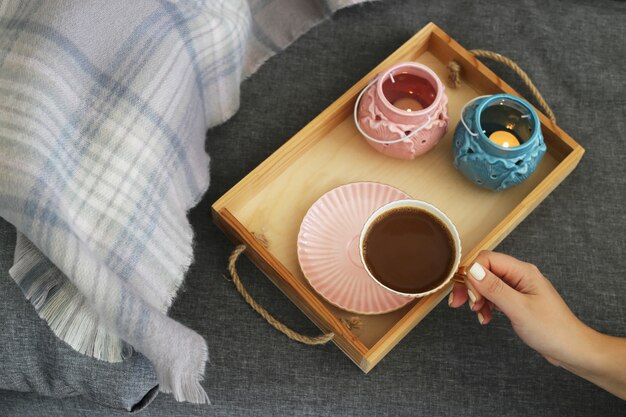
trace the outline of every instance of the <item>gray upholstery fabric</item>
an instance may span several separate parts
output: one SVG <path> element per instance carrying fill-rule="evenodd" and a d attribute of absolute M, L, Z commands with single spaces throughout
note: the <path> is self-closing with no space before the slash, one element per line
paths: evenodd
<path fill-rule="evenodd" d="M 8 389 L 25 392 L 37 392 L 54 397 L 62 397 L 81 396 L 107 406 L 128 411 L 138 411 L 150 403 L 157 395 L 157 379 L 151 364 L 142 354 L 134 353 L 124 362 L 112 364 L 79 354 L 52 333 L 45 322 L 38 317 L 32 305 L 23 297 L 21 292 L 9 275 L 8 270 L 12 264 L 15 239 L 15 229 L 4 220 L 0 218 L 0 308 L 0 320 L 2 331 L 0 335 L 0 389 Z M 0 415 L 6 415 L 3 409 L 5 402 L 5 392 L 0 392 Z"/>
<path fill-rule="evenodd" d="M 369 4 L 339 12 L 334 18 L 311 31 L 283 53 L 272 59 L 243 86 L 241 110 L 232 120 L 210 132 L 207 148 L 213 158 L 211 188 L 201 203 L 189 214 L 196 233 L 196 261 L 172 310 L 173 317 L 199 331 L 208 341 L 211 359 L 204 384 L 214 406 L 179 404 L 162 394 L 141 415 L 158 416 L 358 415 L 363 416 L 401 415 L 528 416 L 625 416 L 626 403 L 585 381 L 551 365 L 520 342 L 501 315 L 484 329 L 466 309 L 450 310 L 443 302 L 368 375 L 364 375 L 333 345 L 318 347 L 303 346 L 285 339 L 249 309 L 224 275 L 231 244 L 210 220 L 210 204 L 431 19 L 466 47 L 491 49 L 510 56 L 529 72 L 556 113 L 560 126 L 585 146 L 588 151 L 576 171 L 525 221 L 498 248 L 540 266 L 573 309 L 587 323 L 601 331 L 626 337 L 626 215 L 626 170 L 623 135 L 626 130 L 625 3 L 612 1 L 445 1 L 415 0 Z M 56 399 L 14 392 L 0 392 L 0 416 L 109 415 L 116 414 L 82 397 Z M 242 260 L 240 272 L 253 296 L 287 324 L 310 335 L 318 331 L 251 263 Z M 509 71 L 496 65 L 492 68 L 521 92 L 527 92 Z"/>

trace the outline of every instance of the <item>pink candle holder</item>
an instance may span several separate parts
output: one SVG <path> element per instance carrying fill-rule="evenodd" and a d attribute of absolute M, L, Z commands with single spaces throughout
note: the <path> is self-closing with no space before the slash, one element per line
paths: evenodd
<path fill-rule="evenodd" d="M 370 82 L 366 88 L 360 93 L 355 103 L 354 116 L 356 127 L 367 140 L 370 145 L 383 154 L 400 159 L 412 159 L 427 152 L 437 145 L 447 130 L 448 121 L 447 106 L 448 101 L 443 83 L 431 69 L 424 65 L 412 62 L 405 62 L 394 66 Z"/>

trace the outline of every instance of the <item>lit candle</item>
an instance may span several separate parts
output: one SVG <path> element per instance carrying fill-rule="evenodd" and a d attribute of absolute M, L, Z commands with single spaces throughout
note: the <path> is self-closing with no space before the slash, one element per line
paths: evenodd
<path fill-rule="evenodd" d="M 509 148 L 510 147 L 515 147 L 520 145 L 519 141 L 515 135 L 509 132 L 503 130 L 494 131 L 489 137 L 491 141 L 503 147 Z"/>
<path fill-rule="evenodd" d="M 421 110 L 424 108 L 420 102 L 416 99 L 409 97 L 402 97 L 393 102 L 394 106 L 402 110 L 409 112 Z"/>

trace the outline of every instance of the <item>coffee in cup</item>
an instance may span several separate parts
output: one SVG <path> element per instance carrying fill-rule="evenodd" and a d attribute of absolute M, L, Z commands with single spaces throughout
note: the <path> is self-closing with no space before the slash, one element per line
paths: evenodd
<path fill-rule="evenodd" d="M 446 285 L 454 275 L 459 265 L 461 248 L 458 233 L 449 218 L 437 208 L 427 203 L 416 200 L 400 200 L 386 205 L 375 212 L 367 221 L 361 233 L 360 241 L 361 259 L 366 270 L 373 279 L 385 288 L 398 294 L 414 297 L 420 297 L 434 292 Z"/>

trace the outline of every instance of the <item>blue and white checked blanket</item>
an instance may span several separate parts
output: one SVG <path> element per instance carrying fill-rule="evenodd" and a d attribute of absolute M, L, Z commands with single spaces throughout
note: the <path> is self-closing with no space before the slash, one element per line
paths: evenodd
<path fill-rule="evenodd" d="M 0 215 L 18 229 L 15 263 L 10 274 L 54 333 L 78 351 L 112 363 L 123 360 L 131 346 L 151 360 L 159 375 L 160 391 L 173 393 L 177 400 L 201 403 L 209 401 L 201 385 L 208 349 L 203 337 L 168 317 L 167 312 L 193 258 L 193 233 L 185 213 L 199 201 L 209 185 L 209 159 L 203 147 L 207 129 L 228 119 L 239 106 L 239 83 L 268 57 L 289 45 L 298 35 L 335 10 L 360 0 L 105 0 L 0 0 Z"/>

